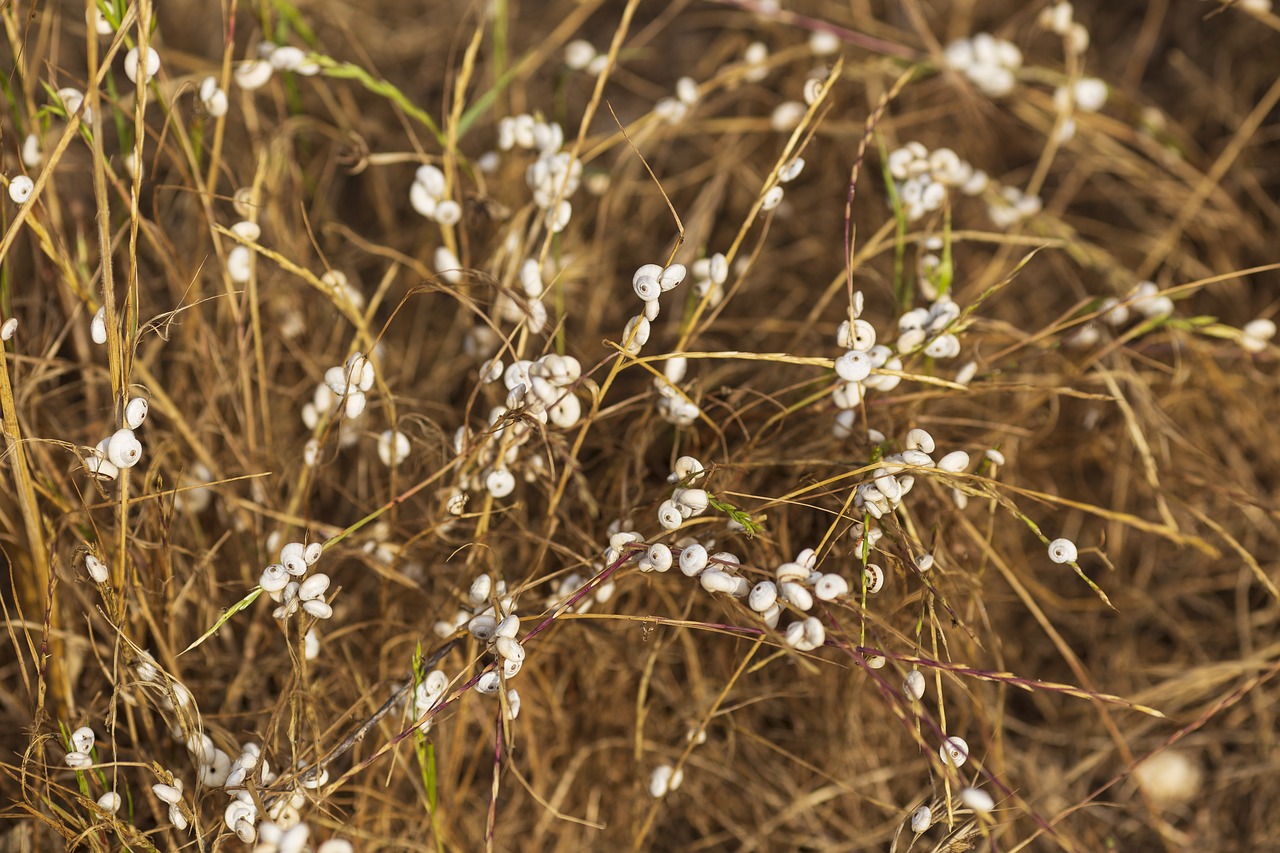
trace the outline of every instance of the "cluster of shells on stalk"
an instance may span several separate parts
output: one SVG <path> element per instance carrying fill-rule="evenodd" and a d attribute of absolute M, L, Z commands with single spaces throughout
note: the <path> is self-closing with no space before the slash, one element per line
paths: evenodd
<path fill-rule="evenodd" d="M 85 457 L 85 468 L 95 479 L 105 482 L 116 479 L 122 471 L 136 466 L 142 459 L 142 445 L 135 432 L 145 421 L 149 408 L 147 400 L 141 397 L 134 397 L 128 401 L 124 408 L 123 421 L 124 425 L 110 436 L 100 441 Z"/>
<path fill-rule="evenodd" d="M 710 496 L 706 490 L 693 485 L 694 481 L 701 479 L 705 473 L 705 469 L 701 461 L 694 457 L 685 455 L 678 458 L 669 477 L 669 481 L 676 484 L 670 498 L 661 503 L 657 513 L 659 523 L 664 530 L 671 531 L 679 529 L 686 520 L 699 516 L 706 512 L 710 505 Z"/>
<path fill-rule="evenodd" d="M 509 593 L 505 580 L 482 572 L 474 578 L 466 594 L 466 604 L 456 611 L 452 619 L 438 621 L 433 628 L 438 637 L 447 638 L 464 629 L 476 640 L 485 644 L 485 651 L 494 658 L 494 665 L 481 674 L 475 685 L 478 692 L 489 695 L 499 693 L 507 680 L 514 678 L 522 669 L 526 656 L 525 646 L 519 638 L 521 621 L 517 613 L 515 599 Z M 448 680 L 441 671 L 430 673 L 415 690 L 415 712 L 420 716 L 430 710 L 444 696 Z M 519 715 L 521 697 L 514 688 L 508 688 L 504 708 L 510 720 Z M 424 731 L 429 728 L 430 720 L 423 722 Z"/>
<path fill-rule="evenodd" d="M 258 585 L 280 604 L 273 613 L 274 618 L 282 620 L 287 619 L 301 610 L 318 619 L 329 619 L 333 614 L 332 606 L 323 598 L 331 582 L 327 574 L 319 572 L 307 576 L 308 569 L 317 563 L 323 552 L 323 546 L 319 543 L 289 542 L 280 550 L 279 562 L 268 565 L 261 574 Z"/>
<path fill-rule="evenodd" d="M 879 467 L 873 470 L 870 481 L 860 484 L 855 492 L 854 508 L 877 519 L 896 510 L 915 484 L 915 475 L 909 472 L 921 469 L 932 469 L 953 474 L 961 473 L 969 466 L 970 458 L 967 452 L 959 450 L 948 453 L 935 462 L 932 456 L 936 446 L 932 437 L 926 430 L 915 428 L 907 433 L 904 451 L 884 456 Z"/>
<path fill-rule="evenodd" d="M 496 500 L 509 496 L 517 486 L 513 469 L 521 459 L 520 452 L 541 427 L 550 426 L 563 431 L 572 428 L 582 417 L 582 403 L 573 392 L 582 375 L 581 363 L 573 356 L 550 353 L 532 361 L 521 359 L 504 366 L 502 359 L 494 355 L 480 367 L 480 379 L 485 383 L 502 382 L 507 390 L 505 401 L 490 410 L 487 430 L 475 434 L 465 425 L 455 430 L 452 449 L 459 456 L 466 454 L 471 462 L 448 498 L 448 510 L 460 516 L 471 493 L 486 492 Z M 541 456 L 529 453 L 526 462 L 526 479 L 536 478 L 543 472 Z"/>

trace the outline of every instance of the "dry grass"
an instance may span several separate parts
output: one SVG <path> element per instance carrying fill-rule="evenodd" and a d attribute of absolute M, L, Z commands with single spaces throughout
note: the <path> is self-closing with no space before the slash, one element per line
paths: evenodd
<path fill-rule="evenodd" d="M 1 309 L 22 324 L 3 351 L 5 626 L 0 688 L 0 807 L 11 822 L 0 850 L 240 849 L 222 819 L 227 793 L 199 787 L 183 738 L 201 730 L 232 757 L 254 740 L 275 770 L 324 762 L 330 777 L 300 807 L 313 841 L 344 837 L 360 850 L 1259 850 L 1280 847 L 1277 730 L 1277 348 L 1245 353 L 1238 328 L 1277 309 L 1276 236 L 1280 229 L 1275 17 L 1201 3 L 1080 3 L 1093 43 L 1078 63 L 1023 3 L 785 3 L 800 16 L 749 2 L 271 2 L 228 4 L 141 0 L 120 35 L 90 40 L 76 3 L 5 4 L 4 175 L 17 176 L 23 136 L 39 127 L 44 153 L 31 202 L 3 205 Z M 738 601 L 681 576 L 603 563 L 611 522 L 656 542 L 688 536 L 739 555 L 753 584 L 806 546 L 855 585 L 848 598 L 815 606 L 827 645 L 800 654 Z M 959 358 L 906 357 L 897 389 L 867 394 L 850 439 L 832 436 L 835 333 L 857 288 L 884 343 L 909 304 L 925 304 L 917 274 L 926 235 L 946 236 L 953 259 Z M 495 328 L 505 359 L 566 352 L 581 360 L 583 422 L 568 430 L 534 427 L 513 468 L 519 482 L 509 498 L 473 493 L 461 518 L 447 511 L 450 488 L 481 468 L 486 415 L 508 392 L 479 382 L 475 328 Z M 884 154 L 911 140 L 948 147 L 1004 184 L 1041 192 L 1044 210 L 1008 230 L 994 227 L 981 201 L 954 192 L 950 208 L 900 228 L 886 190 Z M 871 556 L 889 575 L 883 593 L 861 596 L 854 491 L 915 426 L 974 459 L 963 474 L 924 469 Z M 528 632 L 519 717 L 471 687 L 490 657 L 464 629 L 448 640 L 434 633 L 482 572 L 504 578 Z M 565 232 L 548 237 L 524 179 L 533 154 L 515 150 L 481 173 L 500 118 L 528 111 L 560 123 L 588 173 Z M 277 622 L 263 600 L 230 615 L 284 540 L 323 541 L 333 609 L 314 660 L 302 651 L 310 615 Z M 621 353 L 635 267 L 729 253 L 725 301 L 700 300 L 687 283 L 668 295 L 639 359 Z M 272 37 L 328 57 L 319 76 L 278 75 L 254 94 L 229 85 L 226 119 L 203 116 L 195 89 L 253 51 L 265 28 Z M 993 100 L 938 62 L 946 42 L 984 30 L 1017 42 L 1026 58 L 1015 93 Z M 377 343 L 377 383 L 363 419 L 304 426 L 299 413 L 327 368 Z M 102 487 L 86 477 L 83 459 L 138 393 L 150 400 L 142 464 Z M 720 507 L 665 535 L 655 517 L 677 455 L 698 455 Z M 1176 301 L 1171 317 L 1113 328 L 1082 349 L 1063 342 L 1145 278 Z M 411 678 L 419 646 L 452 680 L 426 739 L 391 695 Z M 501 313 L 524 257 L 547 260 L 549 326 L 538 334 Z M 1103 112 L 1077 114 L 1074 138 L 1056 145 L 1052 85 L 1084 72 L 1112 86 Z M 464 218 L 443 228 L 410 209 L 407 187 L 422 162 L 441 166 Z M 661 419 L 653 379 L 676 352 L 691 362 L 681 389 L 703 413 L 691 427 Z M 141 102 L 121 65 L 152 12 L 164 68 Z M 550 604 L 568 575 L 617 581 L 613 598 L 580 614 Z M 794 132 L 771 129 L 770 116 L 818 67 L 833 74 Z M 103 80 L 91 122 L 50 115 L 48 90 Z M 237 285 L 225 270 L 243 215 L 261 225 L 253 279 Z M 1135 782 L 1136 764 L 1173 776 L 1168 753 L 1187 758 L 1197 777 L 1174 797 Z M 172 689 L 138 678 L 141 650 L 193 694 L 198 713 L 163 710 Z M 177 831 L 149 788 L 170 773 L 184 781 L 190 829 Z M 702 101 L 674 125 L 653 112 L 684 74 L 701 83 Z M 799 151 L 808 163 L 776 211 L 759 210 L 768 181 Z M 564 45 L 577 37 L 611 53 L 601 75 L 564 68 Z M 67 733 L 85 724 L 98 734 L 94 769 L 66 768 Z M 1044 551 L 1056 536 L 1072 538 L 1102 597 Z M 410 438 L 410 458 L 391 470 L 374 453 L 378 433 L 394 426 Z M 943 732 L 967 738 L 973 755 L 958 771 L 938 759 Z M 808 30 L 833 25 L 847 42 L 837 56 L 814 57 Z M 659 764 L 682 766 L 684 785 L 659 800 L 647 792 Z M 264 808 L 296 788 L 299 772 L 249 787 Z M 366 297 L 362 310 L 325 287 L 326 270 L 343 271 Z M 449 245 L 467 270 L 458 284 L 436 275 L 432 254 Z M 748 80 L 743 53 L 758 38 L 771 48 L 764 79 Z M 971 784 L 991 793 L 997 809 L 978 818 L 956 799 Z M 903 676 L 916 667 L 927 676 L 923 702 L 904 696 Z M 917 839 L 907 824 L 922 803 L 939 823 Z M 763 525 L 754 537 L 728 524 L 729 504 Z M 108 346 L 90 341 L 90 318 L 106 305 Z M 87 550 L 110 566 L 102 585 L 84 572 Z M 106 789 L 125 796 L 114 817 L 93 804 Z M 123 168 L 128 149 L 142 151 L 140 179 Z M 462 424 L 474 430 L 461 455 L 450 444 Z M 192 486 L 208 482 L 213 500 L 199 509 Z M 311 437 L 322 442 L 317 465 L 303 461 Z"/>

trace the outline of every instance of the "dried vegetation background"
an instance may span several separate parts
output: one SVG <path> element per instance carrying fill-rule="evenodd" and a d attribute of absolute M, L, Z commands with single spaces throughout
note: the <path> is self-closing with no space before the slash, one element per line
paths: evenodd
<path fill-rule="evenodd" d="M 1276 17 L 1207 2 L 1079 3 L 1091 45 L 1070 61 L 1033 2 L 727 2 L 178 2 L 127 3 L 129 28 L 95 40 L 77 3 L 4 4 L 3 175 L 38 179 L 31 201 L 3 204 L 2 314 L 21 323 L 4 350 L 4 651 L 0 658 L 1 849 L 242 849 L 223 821 L 227 792 L 199 785 L 185 739 L 201 731 L 233 758 L 252 740 L 281 776 L 249 785 L 263 812 L 297 789 L 312 846 L 341 837 L 360 850 L 1260 850 L 1280 847 L 1275 673 L 1280 669 L 1276 346 L 1242 347 L 1242 326 L 1277 312 L 1280 179 Z M 690 537 L 738 556 L 752 584 L 807 547 L 855 590 L 808 612 L 826 625 L 826 646 L 798 653 L 742 603 L 681 575 L 615 568 L 613 597 L 580 614 L 554 604 L 610 568 L 601 556 L 618 521 L 650 543 Z M 885 344 L 908 307 L 927 304 L 921 262 L 931 235 L 951 251 L 959 357 L 904 356 L 901 385 L 866 396 L 848 438 L 833 435 L 832 366 L 853 289 Z M 506 362 L 557 351 L 580 359 L 582 421 L 569 429 L 537 428 L 518 454 L 515 492 L 498 500 L 474 488 L 460 517 L 450 512 L 451 489 L 484 465 L 478 438 L 456 454 L 451 438 L 464 423 L 479 437 L 508 389 L 480 382 L 479 366 L 499 345 Z M 886 184 L 886 154 L 913 140 L 956 153 L 1003 185 L 1039 191 L 1041 211 L 998 228 L 982 198 L 952 193 L 945 209 L 899 224 Z M 527 630 L 557 617 L 526 644 L 519 712 L 470 686 L 491 657 L 465 629 L 440 637 L 481 573 L 503 579 Z M 548 238 L 525 177 L 535 154 L 517 149 L 492 158 L 500 118 L 529 112 L 560 124 L 585 168 L 567 229 Z M 263 597 L 182 653 L 252 590 L 284 541 L 323 541 L 333 617 L 314 626 L 319 653 L 305 653 L 309 614 L 278 621 Z M 700 300 L 689 281 L 668 295 L 639 359 L 621 353 L 637 265 L 695 259 L 730 254 L 723 301 Z M 900 508 L 876 522 L 854 508 L 854 491 L 914 427 L 974 460 L 963 472 L 920 471 Z M 300 414 L 327 369 L 376 342 L 377 384 L 362 418 L 307 428 Z M 1013 93 L 993 99 L 941 61 L 944 46 L 982 31 L 1016 42 L 1025 57 Z M 135 395 L 150 400 L 141 463 L 110 484 L 89 479 L 84 461 Z M 421 740 L 402 705 L 348 741 L 412 675 L 417 647 L 451 678 L 450 699 Z M 670 535 L 655 520 L 676 457 L 698 456 L 717 507 Z M 330 58 L 318 76 L 279 74 L 253 93 L 228 81 L 264 37 Z M 548 323 L 536 332 L 501 309 L 524 257 L 544 259 Z M 408 189 L 423 162 L 444 168 L 463 218 L 443 228 L 412 209 Z M 109 52 L 98 117 L 76 130 L 44 109 Z M 1053 89 L 1070 75 L 1106 80 L 1109 98 L 1065 139 Z M 690 358 L 681 389 L 701 410 L 687 427 L 663 420 L 653 380 L 674 352 Z M 142 106 L 120 67 L 149 15 L 163 65 Z M 1115 326 L 1101 315 L 1145 279 L 1174 301 L 1172 314 Z M 251 282 L 230 280 L 231 226 L 247 215 L 260 226 Z M 870 558 L 888 573 L 883 592 L 862 596 L 857 522 L 884 530 Z M 772 120 L 816 72 L 831 85 L 792 133 Z M 179 714 L 137 672 L 142 650 L 195 700 Z M 701 100 L 675 123 L 654 113 L 684 75 L 700 83 Z M 771 177 L 798 152 L 807 163 L 773 211 L 758 208 Z M 98 735 L 93 770 L 69 770 L 67 733 L 85 725 Z M 177 830 L 150 786 L 178 776 L 191 828 Z M 1045 552 L 1057 536 L 1077 542 L 1080 565 L 1113 606 Z M 612 56 L 592 72 L 565 68 L 565 45 L 580 38 Z M 380 432 L 394 427 L 410 440 L 409 456 L 392 470 L 374 452 Z M 204 116 L 196 93 L 206 74 L 227 88 L 226 118 Z M 971 758 L 958 769 L 938 759 L 943 733 L 966 738 Z M 665 763 L 684 772 L 679 789 L 652 798 L 651 773 Z M 757 40 L 768 46 L 767 73 L 752 81 L 742 58 Z M 989 792 L 996 808 L 977 815 L 958 798 L 966 786 Z M 360 308 L 320 280 L 339 270 L 364 297 Z M 446 244 L 467 271 L 453 283 L 434 264 Z M 90 320 L 109 301 L 107 347 L 91 342 Z M 836 54 L 814 55 L 815 28 L 843 38 Z M 311 788 L 291 769 L 320 762 L 329 780 Z M 33 130 L 45 155 L 29 168 L 18 155 Z M 728 522 L 730 505 L 762 526 L 753 537 Z M 902 689 L 910 669 L 927 676 L 922 701 Z M 918 838 L 908 823 L 923 803 L 935 824 Z M 85 573 L 87 551 L 110 567 L 104 584 Z M 94 804 L 109 789 L 125 797 L 114 816 Z M 136 139 L 143 166 L 134 180 L 123 162 Z"/>

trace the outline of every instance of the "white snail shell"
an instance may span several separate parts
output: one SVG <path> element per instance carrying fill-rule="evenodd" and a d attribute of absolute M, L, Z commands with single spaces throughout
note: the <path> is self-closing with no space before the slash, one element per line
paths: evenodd
<path fill-rule="evenodd" d="M 119 468 L 102 455 L 96 453 L 86 458 L 86 469 L 94 478 L 104 482 L 114 480 L 119 474 Z"/>
<path fill-rule="evenodd" d="M 330 583 L 330 578 L 325 573 L 316 573 L 307 578 L 299 584 L 298 597 L 305 601 L 319 599 L 329 587 Z"/>
<path fill-rule="evenodd" d="M 775 572 L 776 579 L 779 584 L 783 584 L 802 581 L 808 577 L 809 569 L 804 564 L 797 562 L 787 562 L 778 566 Z"/>
<path fill-rule="evenodd" d="M 958 473 L 964 471 L 969 465 L 969 455 L 963 451 L 954 451 L 942 457 L 936 464 L 936 468 L 951 473 Z"/>
<path fill-rule="evenodd" d="M 250 249 L 243 245 L 236 245 L 228 253 L 226 261 L 226 267 L 228 275 L 233 282 L 241 284 L 248 282 L 252 276 L 253 264 L 253 254 Z"/>
<path fill-rule="evenodd" d="M 322 600 L 318 599 L 303 600 L 302 608 L 305 612 L 319 619 L 328 619 L 332 617 L 333 612 L 332 607 Z"/>
<path fill-rule="evenodd" d="M 908 449 L 901 454 L 903 462 L 915 466 L 932 466 L 934 463 L 932 457 L 922 450 L 914 449 Z"/>
<path fill-rule="evenodd" d="M 633 289 L 636 295 L 644 302 L 651 302 L 657 300 L 662 292 L 662 288 L 659 279 L 650 275 L 642 275 L 636 277 L 633 282 Z"/>
<path fill-rule="evenodd" d="M 136 429 L 141 426 L 148 414 L 149 406 L 147 399 L 136 397 L 130 400 L 126 406 L 124 414 L 124 425 L 130 429 Z"/>
<path fill-rule="evenodd" d="M 815 617 L 808 617 L 803 622 L 804 639 L 807 645 L 810 649 L 815 649 L 822 646 L 825 642 L 826 637 L 825 632 L 825 628 L 820 620 Z"/>
<path fill-rule="evenodd" d="M 266 85 L 275 69 L 271 67 L 271 63 L 263 59 L 251 59 L 237 65 L 233 75 L 236 80 L 236 85 L 249 92 Z"/>
<path fill-rule="evenodd" d="M 865 351 L 869 350 L 875 345 L 877 337 L 875 327 L 866 320 L 855 319 L 851 329 L 852 337 L 852 348 Z"/>
<path fill-rule="evenodd" d="M 92 341 L 96 344 L 101 345 L 106 344 L 108 335 L 105 318 L 105 305 L 97 311 L 92 319 L 90 328 Z"/>
<path fill-rule="evenodd" d="M 500 656 L 506 660 L 517 663 L 521 663 L 525 659 L 526 653 L 524 648 L 519 641 L 511 637 L 503 636 L 499 636 L 495 643 L 495 649 Z"/>
<path fill-rule="evenodd" d="M 656 800 L 679 788 L 683 780 L 683 770 L 675 770 L 669 765 L 663 764 L 655 768 L 651 776 L 649 787 L 649 792 Z"/>
<path fill-rule="evenodd" d="M 649 548 L 647 555 L 648 561 L 657 572 L 664 572 L 670 569 L 672 565 L 672 554 L 670 548 L 664 544 L 660 543 L 656 543 Z"/>
<path fill-rule="evenodd" d="M 784 634 L 784 639 L 787 645 L 799 649 L 804 645 L 804 626 L 802 622 L 797 621 L 789 624 Z"/>
<path fill-rule="evenodd" d="M 865 352 L 855 349 L 851 349 L 835 360 L 834 369 L 838 376 L 847 382 L 859 382 L 865 379 L 870 375 L 872 368 L 871 358 Z"/>
<path fill-rule="evenodd" d="M 918 670 L 913 669 L 908 674 L 904 683 L 904 691 L 909 695 L 918 700 L 922 698 L 925 692 L 926 686 L 926 681 L 922 673 Z"/>
<path fill-rule="evenodd" d="M 679 507 L 672 500 L 666 500 L 658 507 L 658 520 L 663 529 L 669 531 L 678 529 L 681 525 L 684 519 Z"/>
<path fill-rule="evenodd" d="M 728 573 L 717 569 L 709 569 L 702 572 L 699 576 L 700 583 L 707 592 L 733 594 L 738 586 L 736 577 Z"/>
<path fill-rule="evenodd" d="M 173 786 L 161 783 L 157 783 L 152 786 L 153 792 L 158 799 L 167 804 L 173 805 L 181 800 L 182 790 L 180 786 Z"/>
<path fill-rule="evenodd" d="M 399 431 L 391 430 L 386 430 L 379 435 L 377 446 L 377 452 L 380 460 L 386 467 L 391 467 L 404 461 L 409 455 L 411 448 L 408 437 Z"/>
<path fill-rule="evenodd" d="M 548 409 L 548 416 L 551 423 L 561 429 L 570 429 L 581 419 L 581 402 L 571 394 L 567 394 Z"/>
<path fill-rule="evenodd" d="M 291 542 L 282 547 L 280 554 L 280 561 L 291 576 L 301 576 L 305 574 L 308 565 L 305 559 L 304 545 L 300 542 Z"/>
<path fill-rule="evenodd" d="M 92 729 L 88 727 L 82 727 L 72 732 L 71 739 L 75 751 L 88 754 L 92 749 L 96 741 L 96 736 Z"/>
<path fill-rule="evenodd" d="M 963 804 L 977 814 L 988 814 L 994 807 L 995 803 L 990 794 L 980 789 L 967 787 L 960 792 L 960 799 Z"/>
<path fill-rule="evenodd" d="M 93 762 L 91 757 L 83 753 L 74 750 L 66 754 L 64 760 L 67 767 L 74 769 L 85 769 L 92 766 Z"/>
<path fill-rule="evenodd" d="M 883 588 L 885 580 L 885 574 L 882 568 L 875 564 L 869 564 L 865 567 L 864 574 L 866 591 L 871 594 L 877 593 Z"/>
<path fill-rule="evenodd" d="M 689 510 L 693 516 L 699 515 L 706 511 L 709 506 L 709 495 L 705 490 L 696 488 L 686 488 L 678 490 L 678 497 L 673 496 L 673 500 L 681 506 Z"/>
<path fill-rule="evenodd" d="M 658 276 L 658 281 L 663 292 L 673 289 L 684 280 L 687 271 L 684 264 L 674 263 L 664 269 Z"/>
<path fill-rule="evenodd" d="M 107 450 L 107 458 L 114 465 L 122 469 L 134 467 L 140 460 L 142 451 L 142 446 L 135 436 L 132 429 L 124 428 L 115 432 L 108 441 Z"/>
<path fill-rule="evenodd" d="M 848 581 L 840 575 L 832 573 L 823 574 L 814 587 L 814 594 L 819 600 L 830 601 L 848 593 L 850 589 Z"/>
<path fill-rule="evenodd" d="M 281 564 L 271 564 L 264 569 L 259 580 L 259 584 L 266 593 L 278 593 L 283 591 L 290 581 L 290 575 Z"/>
<path fill-rule="evenodd" d="M 140 51 L 137 46 L 128 51 L 125 57 L 124 66 L 125 73 L 131 82 L 138 83 L 141 76 L 143 85 L 159 71 L 161 61 L 158 52 L 153 48 L 148 47 L 145 61 L 141 61 Z M 140 67 L 143 73 L 139 75 Z"/>
<path fill-rule="evenodd" d="M 345 407 L 345 414 L 347 418 L 353 420 L 359 417 L 364 412 L 367 402 L 366 396 L 363 392 L 353 391 L 347 397 Z"/>
<path fill-rule="evenodd" d="M 918 450 L 927 454 L 933 452 L 935 448 L 935 443 L 933 437 L 925 429 L 915 428 L 906 433 L 906 448 L 912 450 Z"/>
<path fill-rule="evenodd" d="M 490 575 L 486 574 L 481 574 L 474 579 L 468 591 L 468 598 L 472 605 L 478 605 L 488 600 L 492 587 L 492 579 Z"/>
<path fill-rule="evenodd" d="M 783 599 L 803 611 L 807 611 L 813 608 L 813 597 L 806 587 L 796 582 L 785 582 L 780 585 L 780 594 Z"/>
<path fill-rule="evenodd" d="M 1048 553 L 1051 560 L 1056 563 L 1061 564 L 1074 562 L 1078 556 L 1078 550 L 1074 543 L 1070 540 L 1063 538 L 1052 540 L 1048 548 Z"/>
<path fill-rule="evenodd" d="M 448 677 L 442 670 L 433 670 L 426 678 L 423 683 L 423 687 L 429 695 L 436 697 L 443 695 L 448 686 Z"/>
<path fill-rule="evenodd" d="M 682 548 L 679 559 L 679 566 L 682 573 L 690 577 L 696 576 L 706 567 L 708 559 L 708 553 L 705 547 L 698 543 L 694 543 Z"/>
<path fill-rule="evenodd" d="M 895 504 L 899 502 L 903 494 L 902 486 L 895 477 L 883 468 L 877 468 L 873 474 L 876 487 L 890 502 Z"/>
<path fill-rule="evenodd" d="M 23 204 L 29 199 L 34 189 L 34 182 L 28 176 L 22 175 L 18 175 L 11 179 L 9 186 L 9 194 L 12 200 L 17 204 Z"/>
<path fill-rule="evenodd" d="M 629 345 L 629 349 L 633 349 L 632 354 L 638 353 L 640 348 L 649 340 L 651 329 L 650 321 L 643 315 L 636 315 L 629 320 L 624 330 L 623 341 Z"/>
<path fill-rule="evenodd" d="M 639 266 L 633 275 L 633 286 L 642 278 L 649 277 L 657 281 L 663 273 L 664 269 L 661 265 L 650 263 Z"/>
<path fill-rule="evenodd" d="M 502 498 L 511 494 L 515 486 L 515 478 L 507 468 L 496 468 L 487 475 L 485 482 L 486 488 L 494 498 Z"/>
<path fill-rule="evenodd" d="M 491 639 L 495 636 L 497 625 L 497 621 L 495 617 L 489 614 L 482 614 L 474 617 L 468 622 L 467 627 L 470 633 L 479 640 L 483 641 L 487 641 Z"/>
<path fill-rule="evenodd" d="M 690 456 L 681 456 L 676 461 L 674 465 L 672 475 L 668 478 L 670 482 L 675 482 L 687 479 L 693 475 L 704 471 L 705 469 L 701 461 L 694 457 Z"/>
<path fill-rule="evenodd" d="M 959 768 L 966 762 L 969 755 L 969 746 L 965 740 L 957 736 L 948 737 L 940 749 L 940 755 L 944 763 Z"/>
<path fill-rule="evenodd" d="M 244 819 L 252 820 L 256 816 L 257 810 L 255 806 L 251 803 L 247 803 L 238 799 L 233 799 L 228 805 L 224 812 L 224 822 L 229 829 L 234 829 L 236 823 Z"/>
<path fill-rule="evenodd" d="M 109 573 L 106 564 L 99 558 L 92 554 L 86 554 L 85 559 L 85 569 L 93 580 L 98 583 L 106 583 Z"/>
<path fill-rule="evenodd" d="M 766 580 L 758 583 L 753 587 L 748 597 L 748 606 L 754 611 L 760 613 L 766 612 L 776 603 L 778 595 L 776 585 L 771 581 Z"/>

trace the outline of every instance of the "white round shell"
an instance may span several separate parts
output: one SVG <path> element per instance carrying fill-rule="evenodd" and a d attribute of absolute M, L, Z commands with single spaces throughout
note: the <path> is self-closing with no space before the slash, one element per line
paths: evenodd
<path fill-rule="evenodd" d="M 146 419 L 149 409 L 149 405 L 146 399 L 139 397 L 134 397 L 128 403 L 125 408 L 124 417 L 124 423 L 127 428 L 131 429 L 137 429 Z"/>

